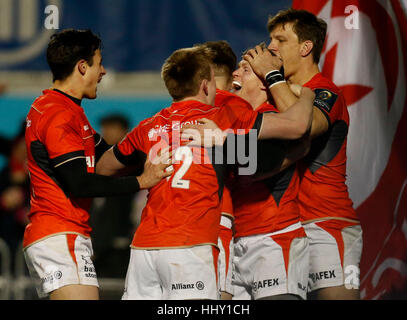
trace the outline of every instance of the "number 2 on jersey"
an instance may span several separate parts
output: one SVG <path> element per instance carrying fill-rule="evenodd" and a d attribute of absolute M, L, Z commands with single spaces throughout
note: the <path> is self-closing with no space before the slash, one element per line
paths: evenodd
<path fill-rule="evenodd" d="M 190 180 L 186 180 L 182 179 L 192 164 L 193 160 L 193 155 L 192 151 L 189 147 L 183 146 L 178 148 L 175 152 L 174 156 L 174 160 L 179 161 L 183 161 L 182 164 L 178 170 L 174 175 L 172 180 L 171 187 L 175 188 L 188 189 L 189 189 L 190 184 Z"/>

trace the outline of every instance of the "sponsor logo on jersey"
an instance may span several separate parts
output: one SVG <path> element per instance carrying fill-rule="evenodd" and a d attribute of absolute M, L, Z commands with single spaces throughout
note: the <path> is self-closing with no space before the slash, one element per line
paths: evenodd
<path fill-rule="evenodd" d="M 328 271 L 323 271 L 315 273 L 310 273 L 309 276 L 315 284 L 316 280 L 317 281 L 325 279 L 329 279 L 336 278 L 335 271 L 336 270 L 330 270 Z"/>
<path fill-rule="evenodd" d="M 42 284 L 49 283 L 53 283 L 53 282 L 58 280 L 61 279 L 63 274 L 62 273 L 60 270 L 54 271 L 56 272 L 46 274 L 45 277 L 41 278 L 41 280 Z"/>
<path fill-rule="evenodd" d="M 195 284 L 193 283 L 184 284 L 186 283 L 180 283 L 172 284 L 171 286 L 171 290 L 181 290 L 194 289 L 203 290 L 205 287 L 204 282 L 200 281 L 197 281 Z"/>
<path fill-rule="evenodd" d="M 194 121 L 186 121 L 184 122 L 174 121 L 170 124 L 161 125 L 157 125 L 153 128 L 152 128 L 148 131 L 148 135 L 149 139 L 152 139 L 153 137 L 167 133 L 171 131 L 178 131 L 185 125 L 197 125 L 200 123 L 196 120 L 192 120 Z"/>
<path fill-rule="evenodd" d="M 255 281 L 253 284 L 253 291 L 257 291 L 257 290 L 262 288 L 278 286 L 279 284 L 279 278 L 276 278 L 272 279 L 267 279 L 259 281 Z"/>
<path fill-rule="evenodd" d="M 306 291 L 307 289 L 308 288 L 300 283 L 297 283 L 299 289 L 303 291 Z"/>
<path fill-rule="evenodd" d="M 314 105 L 319 108 L 324 110 L 329 113 L 334 105 L 338 97 L 338 95 L 326 89 L 315 89 L 314 91 L 316 96 L 315 98 Z"/>

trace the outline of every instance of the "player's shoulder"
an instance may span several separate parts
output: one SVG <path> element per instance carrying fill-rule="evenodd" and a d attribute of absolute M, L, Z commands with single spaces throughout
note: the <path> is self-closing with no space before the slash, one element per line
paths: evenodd
<path fill-rule="evenodd" d="M 320 73 L 317 73 L 307 84 L 303 85 L 315 91 L 316 90 L 327 90 L 337 95 L 341 95 L 341 90 L 336 86 L 334 82 Z"/>
<path fill-rule="evenodd" d="M 35 99 L 32 105 L 32 109 L 41 114 L 42 117 L 55 117 L 57 114 L 61 116 L 75 116 L 76 113 L 74 111 L 69 105 L 66 98 L 64 98 L 61 94 L 57 94 L 52 90 L 44 90 L 42 95 Z"/>
<path fill-rule="evenodd" d="M 305 86 L 313 90 L 315 94 L 315 100 L 314 104 L 319 107 L 322 108 L 328 112 L 330 112 L 334 105 L 339 103 L 340 105 L 345 106 L 345 101 L 343 96 L 343 92 L 329 79 L 324 76 L 320 73 L 316 74 Z"/>

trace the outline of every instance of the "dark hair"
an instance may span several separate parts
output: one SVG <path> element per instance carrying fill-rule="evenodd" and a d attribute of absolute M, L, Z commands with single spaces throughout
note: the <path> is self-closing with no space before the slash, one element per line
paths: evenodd
<path fill-rule="evenodd" d="M 215 74 L 219 73 L 226 76 L 232 77 L 232 72 L 236 69 L 237 59 L 236 55 L 231 47 L 228 42 L 224 40 L 218 41 L 209 41 L 199 45 L 209 49 L 210 57 L 211 61 L 214 66 Z"/>
<path fill-rule="evenodd" d="M 270 34 L 278 25 L 283 27 L 288 23 L 293 23 L 293 30 L 296 34 L 300 42 L 308 40 L 313 41 L 313 47 L 312 51 L 314 62 L 319 63 L 320 56 L 322 51 L 326 35 L 327 25 L 325 21 L 317 17 L 313 14 L 304 10 L 298 10 L 291 8 L 279 12 L 273 17 L 269 17 L 267 26 Z"/>
<path fill-rule="evenodd" d="M 83 59 L 91 66 L 93 65 L 93 57 L 96 50 L 101 49 L 102 44 L 101 39 L 90 30 L 82 30 L 66 29 L 56 34 L 52 35 L 48 46 L 46 55 L 48 64 L 51 70 L 53 77 L 53 81 L 60 80 L 64 80 L 71 75 L 77 62 Z"/>
<path fill-rule="evenodd" d="M 200 47 L 187 48 L 176 50 L 165 62 L 162 68 L 161 74 L 169 93 L 175 101 L 178 101 L 188 97 L 196 95 L 199 91 L 202 80 L 211 80 L 211 65 L 208 50 L 200 46 Z"/>
<path fill-rule="evenodd" d="M 102 118 L 100 121 L 100 123 L 102 126 L 106 125 L 115 124 L 119 124 L 123 129 L 128 130 L 129 126 L 129 121 L 123 115 L 119 114 L 112 114 Z"/>

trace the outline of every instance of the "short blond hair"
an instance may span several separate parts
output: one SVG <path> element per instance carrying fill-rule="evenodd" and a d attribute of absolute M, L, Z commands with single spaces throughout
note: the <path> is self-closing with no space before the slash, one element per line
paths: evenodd
<path fill-rule="evenodd" d="M 202 81 L 205 79 L 209 81 L 211 80 L 211 62 L 205 48 L 199 47 L 192 48 L 185 48 L 176 50 L 168 57 L 163 65 L 161 72 L 161 76 L 166 86 L 169 93 L 175 101 L 178 101 L 188 97 L 197 95 Z"/>

